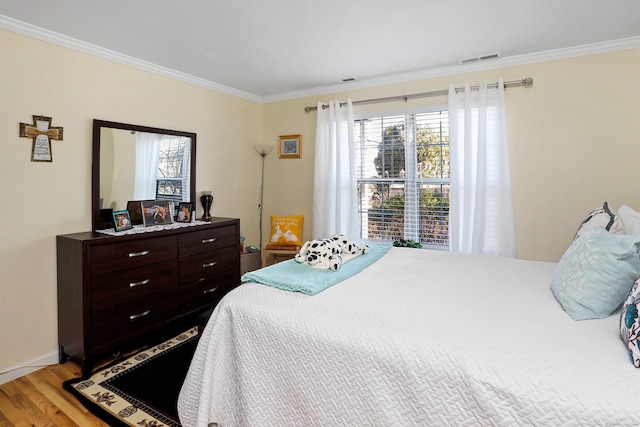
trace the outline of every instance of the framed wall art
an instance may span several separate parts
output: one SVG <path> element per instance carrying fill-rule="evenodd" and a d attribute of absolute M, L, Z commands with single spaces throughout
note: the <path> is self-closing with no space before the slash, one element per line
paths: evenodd
<path fill-rule="evenodd" d="M 20 137 L 33 138 L 31 162 L 52 162 L 51 139 L 63 141 L 63 127 L 51 127 L 52 118 L 38 115 L 33 115 L 33 124 L 21 123 L 19 129 Z"/>
<path fill-rule="evenodd" d="M 130 229 L 133 227 L 130 215 L 128 210 L 123 210 L 119 211 L 115 211 L 112 213 L 113 217 L 115 231 L 122 231 Z"/>
<path fill-rule="evenodd" d="M 288 135 L 284 136 L 279 136 L 279 158 L 301 158 L 301 135 Z"/>
<path fill-rule="evenodd" d="M 144 227 L 149 226 L 168 224 L 174 223 L 171 210 L 171 202 L 167 201 L 161 201 L 141 201 Z"/>

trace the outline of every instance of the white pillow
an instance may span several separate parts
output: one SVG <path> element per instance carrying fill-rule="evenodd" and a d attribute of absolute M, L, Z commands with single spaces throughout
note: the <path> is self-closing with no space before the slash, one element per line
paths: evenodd
<path fill-rule="evenodd" d="M 587 231 L 598 227 L 602 227 L 610 233 L 613 234 L 625 234 L 625 232 L 622 221 L 615 211 L 609 207 L 607 202 L 605 201 L 602 207 L 599 207 L 591 211 L 581 223 L 574 237 L 574 240 Z"/>
<path fill-rule="evenodd" d="M 640 235 L 640 214 L 631 208 L 623 204 L 618 211 L 618 215 L 622 220 L 623 225 L 625 234 Z"/>

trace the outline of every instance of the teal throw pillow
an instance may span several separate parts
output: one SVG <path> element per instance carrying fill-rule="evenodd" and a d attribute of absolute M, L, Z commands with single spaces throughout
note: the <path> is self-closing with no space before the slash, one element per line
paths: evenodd
<path fill-rule="evenodd" d="M 551 282 L 551 290 L 569 316 L 576 320 L 582 320 L 608 317 L 622 304 L 640 271 L 640 261 L 638 254 L 640 247 L 640 236 L 610 234 L 602 226 L 585 231 L 573 242 L 562 257 Z"/>

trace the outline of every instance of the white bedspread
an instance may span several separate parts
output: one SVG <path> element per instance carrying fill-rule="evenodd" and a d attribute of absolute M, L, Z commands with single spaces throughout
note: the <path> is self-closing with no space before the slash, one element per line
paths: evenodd
<path fill-rule="evenodd" d="M 640 371 L 633 367 L 618 333 L 618 314 L 606 319 L 577 322 L 564 313 L 548 288 L 556 264 L 393 247 L 382 259 L 355 276 L 312 297 L 253 283 L 244 284 L 227 295 L 219 304 L 206 327 L 177 403 L 182 424 L 186 427 L 218 423 L 221 427 L 248 426 L 556 426 L 640 426 Z"/>

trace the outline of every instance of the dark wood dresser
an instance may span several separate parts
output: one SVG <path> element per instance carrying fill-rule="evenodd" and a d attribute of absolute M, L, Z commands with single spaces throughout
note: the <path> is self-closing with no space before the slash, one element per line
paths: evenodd
<path fill-rule="evenodd" d="M 134 342 L 144 341 L 144 337 L 180 321 L 196 318 L 198 314 L 215 306 L 225 294 L 240 284 L 240 242 L 239 219 L 213 218 L 212 223 L 175 229 L 120 236 L 111 236 L 91 231 L 57 236 L 58 335 L 60 363 L 71 357 L 82 365 L 83 376 L 88 376 L 97 358 L 115 352 Z"/>

